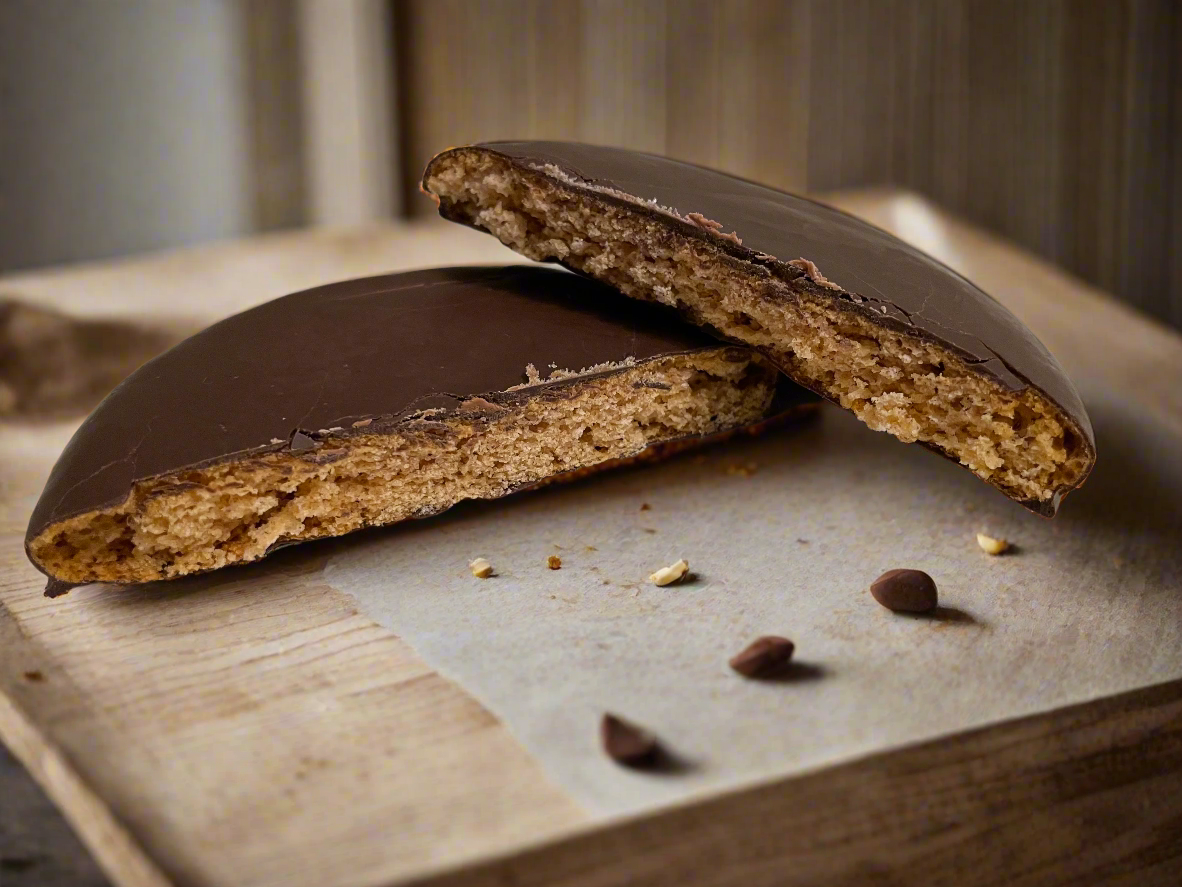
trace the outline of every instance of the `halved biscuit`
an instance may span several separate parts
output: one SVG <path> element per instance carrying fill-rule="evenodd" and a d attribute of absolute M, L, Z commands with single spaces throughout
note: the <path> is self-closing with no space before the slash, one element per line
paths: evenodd
<path fill-rule="evenodd" d="M 229 318 L 188 339 L 131 375 L 84 422 L 59 459 L 31 518 L 25 543 L 31 561 L 58 583 L 133 583 L 170 578 L 256 560 L 279 546 L 438 513 L 465 499 L 493 498 L 623 461 L 652 457 L 813 405 L 814 396 L 782 378 L 770 361 L 753 351 L 716 341 L 665 309 L 638 304 L 595 282 L 563 271 L 527 266 L 427 270 L 344 282 L 290 295 Z"/>
<path fill-rule="evenodd" d="M 832 208 L 705 168 L 628 150 L 551 142 L 498 142 L 448 150 L 434 158 L 424 174 L 423 189 L 437 200 L 443 217 L 487 231 L 531 259 L 554 261 L 608 283 L 630 296 L 676 307 L 693 322 L 768 354 L 792 379 L 855 413 L 866 425 L 946 454 L 1030 509 L 1053 516 L 1063 495 L 1083 482 L 1096 458 L 1091 424 L 1075 388 L 1047 349 L 1005 308 L 955 272 L 889 234 Z"/>

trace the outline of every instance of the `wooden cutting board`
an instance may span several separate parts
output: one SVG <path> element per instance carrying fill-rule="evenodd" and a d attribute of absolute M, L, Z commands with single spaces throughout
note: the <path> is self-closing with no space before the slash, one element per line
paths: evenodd
<path fill-rule="evenodd" d="M 406 642 L 365 615 L 322 575 L 326 560 L 356 544 L 348 539 L 284 552 L 260 565 L 149 589 L 83 588 L 52 602 L 20 550 L 25 523 L 49 468 L 76 425 L 74 421 L 10 420 L 0 430 L 0 734 L 64 811 L 114 881 L 127 885 L 611 884 L 997 884 L 1174 884 L 1182 875 L 1182 649 L 1170 667 L 1174 607 L 1182 514 L 1173 499 L 1148 498 L 1149 517 L 1130 525 L 1129 549 L 1160 566 L 1147 580 L 1103 590 L 1124 597 L 1122 623 L 1099 641 L 1096 654 L 1110 660 L 1109 686 L 1131 690 L 966 731 L 953 721 L 927 742 L 880 746 L 820 769 L 785 768 L 753 786 L 702 795 L 625 817 L 592 816 L 486 707 L 428 666 Z M 431 224 L 281 235 L 90 267 L 0 278 L 0 292 L 81 316 L 126 318 L 133 322 L 202 323 L 296 289 L 339 278 L 434 264 L 516 260 L 490 239 L 457 227 Z M 1019 251 L 955 221 L 915 197 L 893 191 L 836 195 L 832 201 L 937 255 L 999 297 L 1037 332 L 1073 374 L 1099 381 L 1178 446 L 1153 449 L 1154 458 L 1182 459 L 1182 339 Z M 1132 431 L 1099 457 L 1132 464 L 1148 456 Z M 1101 488 L 1123 515 L 1119 471 Z M 1164 683 L 1141 687 L 1149 652 Z"/>

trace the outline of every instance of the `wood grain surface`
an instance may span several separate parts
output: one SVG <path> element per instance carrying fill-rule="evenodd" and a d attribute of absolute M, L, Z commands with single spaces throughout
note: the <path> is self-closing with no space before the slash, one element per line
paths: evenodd
<path fill-rule="evenodd" d="M 461 689 L 431 671 L 398 637 L 358 613 L 350 598 L 323 584 L 319 568 L 343 540 L 283 551 L 262 564 L 147 589 L 84 588 L 51 602 L 20 549 L 23 526 L 49 467 L 76 423 L 7 421 L 0 444 L 0 735 L 63 809 L 114 881 L 126 885 L 362 885 L 418 882 L 599 884 L 744 883 L 901 884 L 905 883 L 1172 884 L 1182 875 L 1182 752 L 1179 735 L 1182 688 L 1173 684 L 905 749 L 887 749 L 858 761 L 644 816 L 588 833 L 586 814 L 556 788 L 505 728 Z M 502 248 L 472 231 L 433 224 L 280 236 L 80 269 L 0 280 L 14 296 L 87 315 L 214 317 L 323 280 L 439 262 L 512 259 Z M 1104 345 L 1104 371 L 1140 407 L 1182 431 L 1182 339 L 1033 258 L 955 221 L 906 193 L 839 194 L 833 202 L 900 233 L 991 287 L 1070 364 L 1082 367 Z"/>
<path fill-rule="evenodd" d="M 1182 6 L 1171 0 L 573 0 L 508 0 L 480 6 L 458 0 L 396 0 L 403 174 L 407 210 L 424 216 L 432 210 L 413 193 L 427 159 L 447 146 L 500 138 L 558 138 L 624 146 L 708 165 L 776 186 L 808 191 L 891 184 L 912 188 L 958 214 L 1030 248 L 1148 312 L 1182 326 Z"/>
<path fill-rule="evenodd" d="M 1068 885 L 1175 885 L 1182 872 L 1182 683 L 1176 682 L 859 760 L 793 780 L 729 795 L 672 811 L 657 823 L 625 822 L 571 840 L 421 883 L 437 887 L 492 885 L 579 887 L 616 883 L 587 862 L 599 859 L 627 859 L 627 883 L 651 885 L 742 885 L 775 887 L 956 884 L 965 887 Z"/>

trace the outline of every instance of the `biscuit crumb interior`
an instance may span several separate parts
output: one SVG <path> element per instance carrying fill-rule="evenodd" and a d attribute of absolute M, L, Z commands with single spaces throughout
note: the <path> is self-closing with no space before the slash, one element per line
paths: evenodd
<path fill-rule="evenodd" d="M 411 419 L 390 432 L 323 440 L 313 451 L 268 453 L 138 482 L 124 503 L 53 524 L 30 542 L 29 555 L 51 575 L 66 582 L 141 582 L 170 578 L 259 559 L 276 543 L 309 540 L 438 513 L 466 499 L 495 498 L 559 475 L 641 455 L 650 445 L 754 424 L 765 418 L 772 404 L 779 374 L 767 359 L 745 348 L 724 347 L 667 357 L 622 369 L 545 385 L 504 407 L 476 415 L 462 413 L 443 420 Z"/>
<path fill-rule="evenodd" d="M 830 397 L 873 429 L 890 433 L 905 442 L 920 442 L 944 452 L 1016 500 L 1042 503 L 1081 483 L 1092 458 L 1086 441 L 1056 406 L 1033 388 L 1013 393 L 974 370 L 956 354 L 919 338 L 883 328 L 851 310 L 841 310 L 821 287 L 806 280 L 785 281 L 698 238 L 689 237 L 636 210 L 566 186 L 560 180 L 514 166 L 504 157 L 477 149 L 462 149 L 441 155 L 430 165 L 424 187 L 439 199 L 445 216 L 487 230 L 507 245 L 533 260 L 555 260 L 610 284 L 632 297 L 674 306 L 691 319 L 731 339 L 762 349 L 797 381 Z"/>

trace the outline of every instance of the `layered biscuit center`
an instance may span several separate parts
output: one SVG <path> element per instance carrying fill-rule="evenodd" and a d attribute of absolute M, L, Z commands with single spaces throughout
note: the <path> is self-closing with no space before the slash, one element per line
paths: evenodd
<path fill-rule="evenodd" d="M 774 397 L 778 373 L 764 357 L 745 349 L 724 346 L 688 354 L 664 357 L 622 369 L 526 387 L 502 406 L 479 400 L 480 411 L 409 419 L 391 430 L 322 441 L 314 448 L 300 452 L 282 451 L 237 458 L 139 481 L 123 503 L 56 522 L 29 542 L 29 555 L 55 578 L 74 583 L 98 581 L 129 583 L 165 579 L 258 559 L 276 544 L 340 535 L 358 529 L 438 513 L 464 500 L 495 498 L 556 476 L 640 455 L 651 445 L 755 424 L 767 415 Z"/>
<path fill-rule="evenodd" d="M 612 200 L 553 176 L 516 166 L 504 157 L 477 149 L 460 149 L 440 156 L 430 165 L 424 187 L 439 199 L 444 216 L 480 227 L 530 259 L 556 261 L 608 283 L 632 297 L 674 306 L 696 323 L 715 329 L 728 339 L 760 348 L 796 380 L 847 408 L 871 428 L 940 450 L 1019 501 L 1045 502 L 1081 483 L 1091 461 L 1086 440 L 1059 408 L 1033 387 L 1013 392 L 967 363 L 960 356 L 921 337 L 886 328 L 849 309 L 804 276 L 794 282 L 774 276 L 766 267 L 739 259 L 707 240 L 685 234 L 628 201 Z"/>

